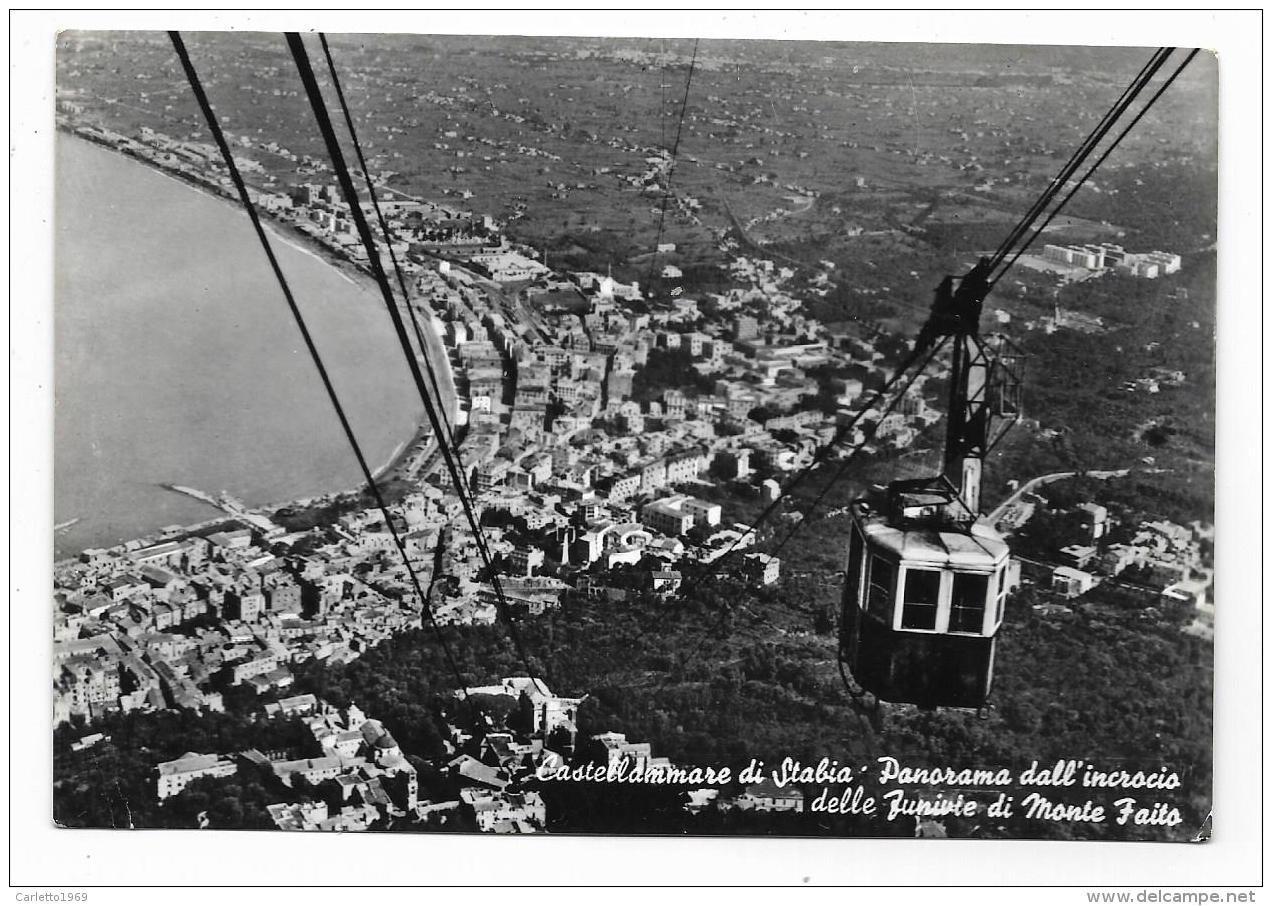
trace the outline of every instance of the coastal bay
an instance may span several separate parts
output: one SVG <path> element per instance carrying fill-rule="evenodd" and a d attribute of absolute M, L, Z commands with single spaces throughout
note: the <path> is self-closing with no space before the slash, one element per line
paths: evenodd
<path fill-rule="evenodd" d="M 67 135 L 57 136 L 55 359 L 55 523 L 71 523 L 55 536 L 55 556 L 68 556 L 86 547 L 116 544 L 166 525 L 208 520 L 215 510 L 160 487 L 165 481 L 234 494 L 252 506 L 356 487 L 361 475 L 247 219 L 238 208 L 135 161 Z M 374 284 L 287 240 L 274 245 L 372 468 L 385 465 L 416 431 L 423 413 Z"/>

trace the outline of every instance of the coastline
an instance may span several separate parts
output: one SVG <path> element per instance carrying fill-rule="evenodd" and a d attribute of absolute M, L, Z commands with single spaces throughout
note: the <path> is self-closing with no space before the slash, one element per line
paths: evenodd
<path fill-rule="evenodd" d="M 261 222 L 273 237 L 301 253 L 321 261 L 354 287 L 379 293 L 379 288 L 371 274 L 347 255 L 292 225 L 258 208 Z M 104 138 L 80 130 L 59 121 L 55 128 L 67 138 L 80 140 L 140 165 L 215 200 L 230 204 L 241 211 L 241 200 L 227 190 L 180 169 L 170 167 L 117 146 Z M 433 325 L 431 316 L 426 314 L 422 329 L 429 357 L 434 366 L 441 394 L 440 403 L 453 426 L 458 413 L 458 398 L 452 366 L 444 346 Z M 371 472 L 375 481 L 394 480 L 420 443 L 431 435 L 431 427 L 426 420 L 416 426 L 411 435 L 401 441 L 386 461 Z M 254 511 L 269 513 L 288 507 L 309 505 L 363 492 L 367 486 L 360 481 L 356 486 L 324 491 L 305 498 L 276 501 L 247 501 Z M 135 538 L 113 544 L 105 549 L 121 548 L 134 542 L 145 543 L 170 535 L 174 526 L 162 526 Z M 182 533 L 196 532 L 224 521 L 227 517 L 216 518 L 180 526 Z M 73 561 L 92 545 L 55 560 L 55 564 Z M 424 462 L 436 449 L 434 440 L 418 458 Z"/>

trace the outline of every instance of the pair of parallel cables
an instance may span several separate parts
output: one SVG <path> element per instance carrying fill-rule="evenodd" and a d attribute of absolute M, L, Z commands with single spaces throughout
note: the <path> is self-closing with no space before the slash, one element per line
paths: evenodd
<path fill-rule="evenodd" d="M 438 380 L 429 358 L 423 334 L 413 310 L 388 228 L 375 192 L 325 36 L 320 36 L 330 72 L 386 244 L 390 245 L 390 256 L 419 345 L 419 358 L 424 358 L 430 381 L 426 383 L 379 254 L 375 240 L 363 211 L 303 41 L 298 33 L 288 33 L 285 37 L 329 154 L 336 177 L 361 241 L 431 427 L 466 516 L 497 601 L 497 608 L 529 677 L 539 686 L 538 673 L 531 664 L 513 617 L 478 516 L 475 511 L 453 432 L 442 405 Z M 468 687 L 432 606 L 431 594 L 437 579 L 436 569 L 426 592 L 383 495 L 378 486 L 278 260 L 179 31 L 168 32 L 196 100 L 255 231 L 370 491 L 400 554 L 412 586 L 434 628 L 449 667 L 461 692 Z"/>
<path fill-rule="evenodd" d="M 370 196 L 415 333 L 432 388 L 430 396 L 357 195 L 300 34 L 288 33 L 286 38 L 340 184 L 426 412 L 495 591 L 501 617 L 506 621 L 520 659 L 532 678 L 536 677 L 512 616 L 473 503 L 452 428 L 443 409 L 437 376 L 427 355 L 423 332 L 415 315 L 391 239 L 336 71 L 325 35 L 319 35 L 327 64 Z M 991 289 L 1037 238 L 1196 56 L 1193 50 L 1053 208 L 1033 234 L 1026 236 L 1164 65 L 1174 48 L 1159 48 L 989 259 Z M 414 589 L 426 608 L 460 688 L 466 687 L 431 607 L 431 590 L 424 591 L 360 448 L 276 258 L 179 33 L 169 33 L 201 109 L 260 240 L 366 480 L 405 563 Z M 838 470 L 776 549 L 779 553 L 808 521 L 819 505 L 943 345 L 943 341 L 929 349 L 917 346 L 879 390 L 834 436 L 759 515 L 744 533 L 713 561 L 713 566 L 731 555 L 743 540 L 754 539 L 758 528 L 780 507 L 784 500 L 848 438 L 865 415 L 873 411 L 904 380 L 905 384 L 841 461 Z M 697 53 L 697 43 L 690 63 L 672 157 L 674 166 Z M 659 223 L 660 242 L 670 188 L 664 194 Z M 687 594 L 698 583 L 689 583 L 680 593 Z M 906 381 L 906 375 L 918 363 L 918 367 Z"/>
<path fill-rule="evenodd" d="M 1109 133 L 1114 129 L 1174 52 L 1175 48 L 1158 48 L 993 254 L 981 265 L 991 289 L 1040 235 L 1197 55 L 1199 50 L 1193 49 L 1163 82 L 1056 204 L 1056 199 Z M 938 341 L 925 355 L 927 344 L 918 339 L 913 350 L 865 406 L 837 431 L 830 441 L 814 452 L 811 462 L 798 472 L 741 535 L 710 563 L 712 568 L 701 572 L 681 589 L 682 596 L 694 591 L 708 576 L 720 575 L 720 565 L 746 542 L 748 546 L 758 541 L 758 530 L 781 506 L 783 502 L 843 443 L 865 415 L 873 411 L 921 358 L 923 362 L 878 417 L 863 430 L 864 437 L 842 458 L 834 475 L 802 513 L 800 518 L 772 552 L 778 554 L 807 523 L 833 487 L 839 482 L 858 455 L 949 337 Z M 707 638 L 704 634 L 695 649 L 694 660 L 700 654 Z M 1030 230 L 1046 212 L 1046 218 L 1031 235 Z M 727 617 L 728 609 L 722 609 L 720 624 Z"/>

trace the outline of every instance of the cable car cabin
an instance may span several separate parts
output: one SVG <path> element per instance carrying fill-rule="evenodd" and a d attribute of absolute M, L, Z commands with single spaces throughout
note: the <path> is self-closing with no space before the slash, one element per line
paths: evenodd
<path fill-rule="evenodd" d="M 994 529 L 979 523 L 946 477 L 937 478 L 895 482 L 889 486 L 881 508 L 864 499 L 853 503 L 842 617 L 839 656 L 857 683 L 883 701 L 912 703 L 927 707 L 984 707 L 991 689 L 995 636 L 1003 618 L 1009 549 Z"/>

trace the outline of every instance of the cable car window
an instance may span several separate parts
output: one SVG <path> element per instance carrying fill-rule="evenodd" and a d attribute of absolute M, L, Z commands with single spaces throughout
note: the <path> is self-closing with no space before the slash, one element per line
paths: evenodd
<path fill-rule="evenodd" d="M 850 535 L 849 552 L 845 580 L 845 595 L 851 597 L 855 606 L 859 606 L 857 596 L 859 592 L 861 568 L 863 557 L 863 541 L 861 535 L 855 530 L 851 530 Z"/>
<path fill-rule="evenodd" d="M 996 606 L 995 623 L 1001 623 L 1004 615 L 1005 607 L 1005 601 L 1008 593 L 1007 588 L 1007 568 L 999 569 L 998 576 L 998 592 Z"/>
<path fill-rule="evenodd" d="M 906 629 L 935 630 L 940 594 L 941 572 L 933 570 L 906 569 L 905 588 L 901 628 Z"/>
<path fill-rule="evenodd" d="M 955 573 L 953 579 L 949 631 L 956 632 L 981 633 L 983 629 L 988 583 L 988 576 L 982 575 Z"/>
<path fill-rule="evenodd" d="M 877 557 L 872 557 L 869 578 L 868 612 L 872 615 L 890 622 L 893 597 L 893 589 L 896 567 L 888 561 Z"/>

